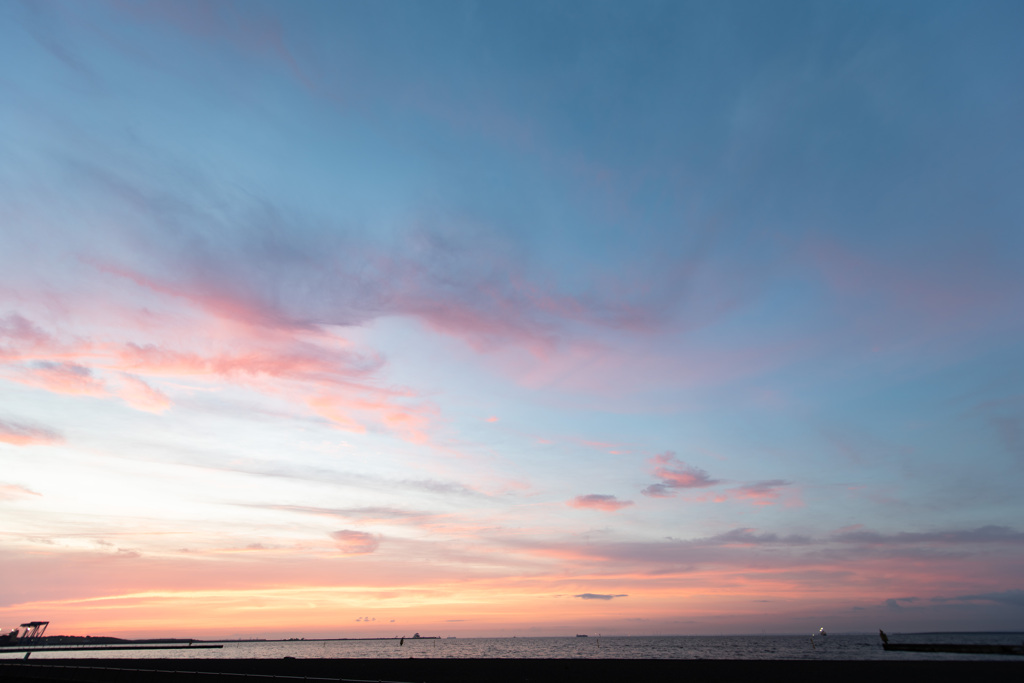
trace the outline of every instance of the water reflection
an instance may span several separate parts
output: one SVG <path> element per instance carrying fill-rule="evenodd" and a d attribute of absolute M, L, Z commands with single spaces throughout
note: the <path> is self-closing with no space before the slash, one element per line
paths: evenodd
<path fill-rule="evenodd" d="M 883 660 L 919 659 L 940 660 L 970 660 L 1000 659 L 999 655 L 967 655 L 947 653 L 884 652 L 877 634 L 851 635 L 829 635 L 826 647 L 813 647 L 808 636 L 697 636 L 504 638 L 406 639 L 402 647 L 398 640 L 302 641 L 271 642 L 265 641 L 225 642 L 222 650 L 191 650 L 33 653 L 32 658 L 146 658 L 167 659 L 262 658 L 275 659 L 287 656 L 299 658 L 492 658 L 563 659 L 567 658 L 658 659 L 723 659 L 768 660 L 780 659 Z M 925 642 L 931 637 L 935 642 L 1005 642 L 1019 645 L 1024 634 L 944 634 L 915 636 L 914 641 Z M 22 654 L 0 654 L 0 658 L 22 658 Z"/>

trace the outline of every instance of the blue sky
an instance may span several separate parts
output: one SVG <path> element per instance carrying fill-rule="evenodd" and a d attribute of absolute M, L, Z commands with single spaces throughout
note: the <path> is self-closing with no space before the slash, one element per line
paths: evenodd
<path fill-rule="evenodd" d="M 416 631 L 475 634 L 676 633 L 1022 627 L 1024 424 L 1024 235 L 1018 187 L 1024 174 L 1022 8 L 1016 3 L 588 3 L 106 2 L 6 2 L 0 8 L 0 496 L 3 572 L 30 578 L 0 588 L 3 622 L 47 618 L 61 631 L 136 635 L 382 635 Z M 201 634 L 187 615 L 214 614 Z"/>

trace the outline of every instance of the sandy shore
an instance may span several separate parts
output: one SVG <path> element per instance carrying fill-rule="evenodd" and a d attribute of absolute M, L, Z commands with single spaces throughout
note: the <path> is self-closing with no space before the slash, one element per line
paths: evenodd
<path fill-rule="evenodd" d="M 725 660 L 445 659 L 274 659 L 135 659 L 58 660 L 0 660 L 0 678 L 6 683 L 27 683 L 31 681 L 142 682 L 225 681 L 224 673 L 264 677 L 288 677 L 419 683 L 609 683 L 684 682 L 688 683 L 757 682 L 797 683 L 804 681 L 819 683 L 856 683 L 970 681 L 1024 680 L 1024 660 L 986 661 L 771 661 Z M 231 678 L 226 679 L 256 683 L 262 678 Z"/>

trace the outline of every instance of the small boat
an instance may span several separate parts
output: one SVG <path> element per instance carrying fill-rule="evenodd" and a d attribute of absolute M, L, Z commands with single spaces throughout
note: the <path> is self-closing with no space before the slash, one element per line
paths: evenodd
<path fill-rule="evenodd" d="M 578 638 L 587 637 L 589 636 L 586 634 L 576 634 L 577 639 Z"/>
<path fill-rule="evenodd" d="M 821 627 L 817 633 L 812 635 L 811 638 L 812 649 L 816 649 L 820 645 L 822 646 L 828 642 L 828 635 L 824 628 L 825 627 Z"/>

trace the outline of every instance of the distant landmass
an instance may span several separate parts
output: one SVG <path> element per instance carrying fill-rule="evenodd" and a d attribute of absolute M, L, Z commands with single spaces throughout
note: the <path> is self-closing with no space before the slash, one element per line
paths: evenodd
<path fill-rule="evenodd" d="M 132 639 L 103 636 L 81 636 L 58 635 L 54 636 L 44 636 L 30 639 L 33 646 L 51 645 L 68 645 L 87 644 L 92 645 L 115 644 L 152 644 L 175 643 L 205 642 L 197 639 L 181 638 Z M 7 644 L 12 645 L 25 643 L 14 640 Z"/>

